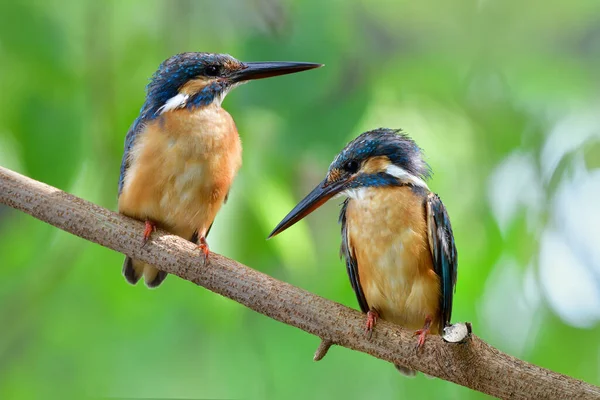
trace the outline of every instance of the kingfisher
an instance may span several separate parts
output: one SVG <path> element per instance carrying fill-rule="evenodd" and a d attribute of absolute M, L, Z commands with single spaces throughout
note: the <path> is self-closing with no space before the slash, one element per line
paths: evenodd
<path fill-rule="evenodd" d="M 304 71 L 322 66 L 322 64 L 298 62 L 241 62 L 227 54 L 188 52 L 175 55 L 165 60 L 154 74 L 146 88 L 146 98 L 139 115 L 130 128 L 126 136 L 118 186 L 118 209 L 120 213 L 145 222 L 142 245 L 146 243 L 154 230 L 158 227 L 197 244 L 207 258 L 210 253 L 206 238 L 218 211 L 226 200 L 232 183 L 241 165 L 242 149 L 236 126 L 230 114 L 221 107 L 222 101 L 230 90 L 248 81 Z M 135 284 L 143 276 L 147 287 L 154 288 L 161 284 L 167 274 L 144 262 L 126 257 L 123 266 L 123 274 L 128 283 Z"/>
<path fill-rule="evenodd" d="M 424 160 L 423 152 L 411 138 L 400 130 L 380 128 L 362 134 L 348 144 L 334 159 L 325 178 L 280 222 L 269 236 L 273 237 L 299 221 L 336 195 L 345 196 L 340 215 L 342 241 L 340 254 L 345 260 L 347 272 L 361 309 L 366 315 L 365 332 L 370 337 L 378 318 L 412 329 L 418 337 L 417 350 L 424 345 L 427 333 L 441 334 L 444 327 L 450 324 L 453 298 L 457 275 L 457 254 L 450 221 L 445 207 L 438 196 L 429 190 L 426 181 L 431 176 L 431 169 Z M 403 366 L 395 365 L 400 371 L 408 375 L 414 375 L 415 371 Z"/>

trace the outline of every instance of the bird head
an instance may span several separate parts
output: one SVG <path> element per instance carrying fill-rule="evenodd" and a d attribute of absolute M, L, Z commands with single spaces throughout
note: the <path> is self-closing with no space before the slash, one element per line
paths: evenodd
<path fill-rule="evenodd" d="M 363 133 L 347 145 L 336 157 L 330 166 L 325 179 L 312 190 L 277 226 L 269 236 L 269 238 L 274 236 L 291 226 L 315 210 L 332 197 L 341 194 L 354 198 L 359 198 L 368 187 L 401 186 L 405 185 L 427 189 L 425 181 L 430 175 L 430 168 L 424 160 L 421 150 L 413 140 L 399 130 L 381 128 Z"/>
<path fill-rule="evenodd" d="M 215 103 L 219 105 L 228 92 L 234 87 L 248 81 L 304 71 L 322 66 L 322 64 L 295 62 L 242 62 L 226 54 L 189 52 L 175 55 L 169 58 L 162 63 L 152 77 L 147 89 L 146 103 L 141 111 L 146 117 L 153 118 L 163 113 L 185 107 L 192 108 L 205 106 Z"/>

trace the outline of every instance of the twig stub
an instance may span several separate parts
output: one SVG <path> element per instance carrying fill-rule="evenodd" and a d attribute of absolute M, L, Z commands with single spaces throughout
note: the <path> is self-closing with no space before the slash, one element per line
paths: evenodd
<path fill-rule="evenodd" d="M 333 344 L 332 342 L 325 339 L 321 339 L 321 341 L 314 355 L 313 361 L 320 361 L 327 353 L 330 348 Z"/>

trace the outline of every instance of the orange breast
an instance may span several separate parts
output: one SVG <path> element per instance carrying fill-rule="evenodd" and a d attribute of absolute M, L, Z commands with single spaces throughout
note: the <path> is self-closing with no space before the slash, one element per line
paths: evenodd
<path fill-rule="evenodd" d="M 209 106 L 191 112 L 186 109 L 168 112 L 148 124 L 140 134 L 131 152 L 130 165 L 125 177 L 123 189 L 119 199 L 119 212 L 140 219 L 151 219 L 165 229 L 184 238 L 190 238 L 196 229 L 202 235 L 206 232 L 224 201 L 233 180 L 241 164 L 241 145 L 234 122 L 226 111 L 216 106 Z"/>
<path fill-rule="evenodd" d="M 429 247 L 423 198 L 417 195 L 408 187 L 362 188 L 350 199 L 347 209 L 348 239 L 357 259 L 360 284 L 370 307 L 377 309 L 383 319 L 396 323 L 410 329 L 417 329 L 423 326 L 426 316 L 432 316 L 432 332 L 439 333 L 439 318 L 440 280 L 433 270 L 431 253 Z"/>

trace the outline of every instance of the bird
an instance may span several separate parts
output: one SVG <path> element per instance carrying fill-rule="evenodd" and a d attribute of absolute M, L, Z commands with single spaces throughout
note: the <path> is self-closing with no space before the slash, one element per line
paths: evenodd
<path fill-rule="evenodd" d="M 207 258 L 210 253 L 206 238 L 218 211 L 227 199 L 230 187 L 241 165 L 242 147 L 235 123 L 230 114 L 221 107 L 223 99 L 234 88 L 248 81 L 304 71 L 322 66 L 322 64 L 299 62 L 242 62 L 227 54 L 199 52 L 187 52 L 174 55 L 162 62 L 147 84 L 145 102 L 126 135 L 118 185 L 118 213 L 146 222 L 141 242 L 143 247 L 157 227 L 197 244 Z M 155 288 L 163 282 L 167 274 L 144 262 L 126 257 L 121 271 L 129 283 L 136 284 L 142 276 L 148 288 Z"/>
<path fill-rule="evenodd" d="M 448 213 L 438 195 L 430 191 L 426 182 L 431 175 L 431 169 L 424 159 L 423 150 L 403 131 L 385 128 L 379 128 L 362 134 L 352 141 L 336 156 L 323 180 L 285 216 L 270 234 L 270 238 L 282 232 L 318 208 L 331 198 L 345 195 L 339 218 L 342 238 L 340 254 L 345 260 L 348 275 L 362 312 L 367 314 L 364 331 L 370 338 L 378 318 L 415 330 L 417 351 L 424 345 L 428 333 L 443 334 L 443 328 L 450 324 L 457 274 L 457 252 Z M 395 365 L 405 375 L 414 375 L 415 371 L 405 366 Z"/>

